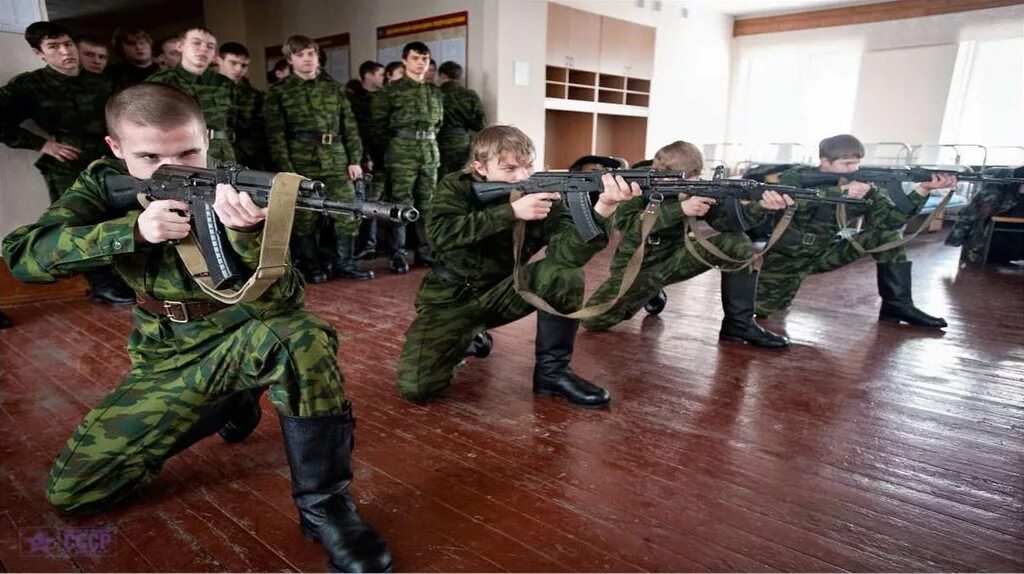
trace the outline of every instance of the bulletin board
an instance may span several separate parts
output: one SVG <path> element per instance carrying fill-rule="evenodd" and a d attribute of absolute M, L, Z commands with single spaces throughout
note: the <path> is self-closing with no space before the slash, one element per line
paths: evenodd
<path fill-rule="evenodd" d="M 346 33 L 317 38 L 313 39 L 327 55 L 326 71 L 336 81 L 344 85 L 351 77 L 350 35 Z M 282 44 L 265 48 L 265 63 L 267 72 L 272 71 L 275 64 L 282 56 Z"/>
<path fill-rule="evenodd" d="M 401 51 L 406 44 L 413 41 L 421 41 L 429 47 L 432 57 L 439 65 L 446 61 L 453 61 L 461 65 L 468 72 L 467 60 L 468 42 L 468 12 L 464 11 L 427 18 L 378 27 L 377 32 L 377 61 L 385 65 L 393 61 L 401 60 Z"/>

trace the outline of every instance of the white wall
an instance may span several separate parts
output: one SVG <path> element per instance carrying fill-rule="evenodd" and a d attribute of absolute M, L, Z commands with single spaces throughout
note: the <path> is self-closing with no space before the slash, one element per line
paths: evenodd
<path fill-rule="evenodd" d="M 40 155 L 38 152 L 18 149 L 12 149 L 0 144 L 0 239 L 18 226 L 34 222 L 49 204 L 48 194 L 41 175 L 33 165 Z M 20 73 L 41 67 L 43 62 L 34 55 L 21 34 L 0 32 L 0 54 L 5 55 L 0 60 L 0 85 L 5 84 L 14 76 Z"/>
<path fill-rule="evenodd" d="M 772 52 L 820 52 L 826 50 L 848 50 L 860 53 L 863 63 L 850 131 L 866 141 L 893 140 L 920 143 L 938 141 L 951 79 L 957 44 L 962 41 L 1024 36 L 1024 5 L 982 10 L 866 24 L 736 37 L 732 43 L 732 91 L 729 122 L 729 138 L 736 137 L 736 127 L 744 124 L 745 118 L 736 117 L 742 106 L 738 106 L 741 62 L 746 59 Z"/>

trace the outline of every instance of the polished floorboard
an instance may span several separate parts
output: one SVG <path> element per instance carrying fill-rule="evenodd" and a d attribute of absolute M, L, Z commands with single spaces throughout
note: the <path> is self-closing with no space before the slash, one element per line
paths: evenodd
<path fill-rule="evenodd" d="M 615 397 L 609 409 L 590 411 L 530 393 L 535 320 L 532 316 L 494 331 L 495 350 L 487 360 L 471 359 L 443 398 L 422 407 L 402 401 L 394 387 L 394 370 L 423 270 L 396 277 L 377 262 L 378 279 L 361 283 L 333 282 L 308 289 L 308 307 L 335 325 L 341 337 L 340 359 L 358 419 L 354 492 L 363 515 L 387 537 L 400 571 L 1024 571 L 1024 270 L 958 268 L 958 250 L 943 246 L 937 233 L 911 245 L 917 305 L 950 321 L 944 334 L 878 322 L 874 266 L 870 259 L 806 281 L 789 315 L 765 323 L 793 338 L 790 350 L 769 352 L 718 342 L 719 276 L 716 270 L 668 289 L 669 305 L 658 318 L 640 314 L 606 333 L 578 336 L 575 370 L 605 385 Z M 96 516 L 62 516 L 47 505 L 42 495 L 52 460 L 86 411 L 112 389 L 129 366 L 124 343 L 130 328 L 130 312 L 77 300 L 7 308 L 17 325 L 0 333 L 0 568 L 10 571 L 318 571 L 326 567 L 322 550 L 299 535 L 275 410 L 264 398 L 264 421 L 249 441 L 231 446 L 214 436 L 174 459 L 130 503 Z M 94 544 L 67 549 L 38 542 L 83 532 L 92 533 Z M 605 275 L 608 251 L 587 266 L 590 286 Z"/>

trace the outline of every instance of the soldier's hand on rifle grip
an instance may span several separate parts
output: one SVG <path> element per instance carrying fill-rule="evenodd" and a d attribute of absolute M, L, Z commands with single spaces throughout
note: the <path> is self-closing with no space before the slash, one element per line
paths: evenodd
<path fill-rule="evenodd" d="M 921 182 L 914 190 L 921 196 L 927 197 L 932 190 L 941 189 L 947 189 L 955 187 L 958 181 L 955 175 L 947 173 L 938 173 L 933 174 L 930 182 Z"/>
<path fill-rule="evenodd" d="M 766 210 L 781 210 L 793 205 L 795 202 L 789 195 L 781 194 L 773 190 L 766 190 L 759 202 L 760 206 Z"/>
<path fill-rule="evenodd" d="M 855 199 L 861 199 L 867 195 L 871 191 L 871 187 L 868 183 L 854 181 L 841 185 L 840 188 L 845 192 L 848 197 Z"/>
<path fill-rule="evenodd" d="M 527 194 L 515 201 L 511 203 L 516 218 L 524 221 L 539 220 L 546 218 L 550 212 L 551 208 L 551 204 L 561 199 L 560 193 L 555 192 L 541 193 Z"/>
<path fill-rule="evenodd" d="M 594 211 L 601 216 L 605 218 L 610 217 L 614 212 L 618 204 L 641 195 L 642 191 L 638 184 L 635 181 L 628 185 L 621 176 L 614 176 L 610 173 L 605 173 L 602 177 L 602 182 L 605 190 L 599 195 L 597 203 L 594 207 Z"/>
<path fill-rule="evenodd" d="M 692 196 L 680 202 L 680 207 L 685 215 L 695 217 L 701 217 L 707 214 L 707 213 L 716 202 L 715 198 L 711 198 L 696 196 Z"/>
<path fill-rule="evenodd" d="M 363 171 L 361 165 L 357 164 L 347 166 L 347 172 L 350 180 L 354 180 L 358 179 L 363 176 Z"/>
<path fill-rule="evenodd" d="M 156 244 L 172 240 L 180 240 L 187 236 L 191 230 L 187 213 L 188 205 L 182 202 L 174 200 L 158 200 L 150 203 L 140 215 L 135 228 L 135 240 Z"/>
<path fill-rule="evenodd" d="M 227 227 L 239 231 L 249 231 L 260 225 L 267 218 L 268 208 L 257 206 L 247 193 L 239 193 L 230 184 L 217 184 L 216 191 L 216 198 L 213 204 L 213 208 L 221 222 Z"/>

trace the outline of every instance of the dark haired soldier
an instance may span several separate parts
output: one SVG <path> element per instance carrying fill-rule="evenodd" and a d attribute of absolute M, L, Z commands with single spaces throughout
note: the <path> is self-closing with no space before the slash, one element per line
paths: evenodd
<path fill-rule="evenodd" d="M 388 174 L 389 201 L 405 204 L 413 204 L 418 210 L 424 211 L 436 185 L 439 157 L 436 135 L 443 119 L 443 98 L 438 88 L 424 79 L 430 59 L 430 49 L 421 42 L 412 42 L 403 47 L 402 56 L 405 76 L 386 85 L 373 100 L 371 109 L 373 138 L 376 147 L 385 150 L 384 164 Z M 391 246 L 394 252 L 390 264 L 392 271 L 399 274 L 408 272 L 408 265 L 405 259 L 406 236 L 404 227 L 396 225 L 391 227 Z M 413 224 L 418 240 L 416 255 L 420 263 L 433 264 L 424 223 L 422 219 Z"/>
<path fill-rule="evenodd" d="M 57 201 L 76 179 L 78 173 L 90 163 L 104 155 L 103 107 L 111 92 L 111 81 L 103 76 L 80 69 L 78 50 L 68 30 L 51 22 L 37 22 L 26 28 L 25 37 L 32 49 L 46 65 L 39 69 L 17 75 L 0 89 L 0 140 L 9 147 L 42 151 L 43 156 L 35 163 L 47 185 L 51 203 Z M 124 305 L 134 302 L 133 293 L 107 268 L 95 268 L 86 274 L 90 287 L 90 296 L 94 301 Z M 44 138 L 20 125 L 30 118 L 49 135 Z"/>
<path fill-rule="evenodd" d="M 808 275 L 837 269 L 855 261 L 864 255 L 856 246 L 869 250 L 903 238 L 903 228 L 907 221 L 920 212 L 932 190 L 948 188 L 956 185 L 956 177 L 946 174 L 938 174 L 931 181 L 919 184 L 907 197 L 911 207 L 908 212 L 900 211 L 889 197 L 888 192 L 864 182 L 846 181 L 839 186 L 824 186 L 819 188 L 826 195 L 868 199 L 867 206 L 847 209 L 849 217 L 865 216 L 864 227 L 849 240 L 843 235 L 836 217 L 836 205 L 798 201 L 798 208 L 787 231 L 776 245 L 764 258 L 756 307 L 758 317 L 765 317 L 789 307 L 802 282 Z M 900 322 L 931 328 L 943 328 L 948 325 L 944 319 L 928 315 L 914 305 L 911 293 L 911 265 L 904 246 L 900 245 L 871 254 L 877 264 L 877 287 L 882 303 L 878 320 Z M 841 174 L 857 171 L 865 148 L 855 136 L 842 134 L 823 139 L 819 145 L 819 171 Z M 783 172 L 779 178 L 779 184 L 801 186 L 800 174 L 814 168 L 796 167 Z"/>
<path fill-rule="evenodd" d="M 275 64 L 272 70 L 267 73 L 267 82 L 268 88 L 273 85 L 279 82 L 291 74 L 291 67 L 286 58 L 280 58 Z"/>
<path fill-rule="evenodd" d="M 77 46 L 79 51 L 82 69 L 97 74 L 103 74 L 109 62 L 109 50 L 107 44 L 103 42 L 94 36 L 88 35 L 82 35 L 77 38 Z"/>
<path fill-rule="evenodd" d="M 378 62 L 367 60 L 361 64 L 358 71 L 359 77 L 348 96 L 351 107 L 358 126 L 363 149 L 362 167 L 373 174 L 372 188 L 366 190 L 369 199 L 378 197 L 378 191 L 383 190 L 385 175 L 383 167 L 383 150 L 374 149 L 371 133 L 371 101 L 383 86 L 385 79 L 385 67 Z M 357 244 L 357 259 L 369 258 L 376 254 L 377 238 L 377 221 L 372 219 L 361 222 Z"/>
<path fill-rule="evenodd" d="M 405 68 L 402 61 L 392 61 L 385 66 L 385 78 L 384 83 L 385 85 L 402 78 L 405 74 Z"/>
<path fill-rule="evenodd" d="M 106 108 L 107 142 L 120 161 L 103 160 L 92 163 L 65 194 L 36 223 L 19 228 L 3 239 L 3 254 L 15 276 L 25 281 L 48 282 L 112 261 L 139 296 L 128 347 L 133 367 L 120 384 L 87 414 L 53 464 L 46 492 L 47 501 L 63 511 L 97 511 L 124 499 L 155 477 L 167 459 L 219 430 L 224 438 L 237 443 L 251 433 L 260 420 L 258 391 L 269 387 L 269 400 L 278 410 L 301 532 L 324 545 L 332 571 L 377 572 L 390 570 L 392 560 L 382 538 L 360 518 L 348 489 L 352 479 L 353 417 L 336 357 L 338 336 L 326 322 L 303 309 L 304 285 L 291 268 L 254 302 L 226 305 L 211 299 L 193 280 L 169 240 L 181 240 L 191 231 L 187 218 L 180 212 L 189 206 L 174 200 L 154 200 L 144 210 L 111 215 L 105 185 L 107 175 L 126 173 L 147 180 L 163 163 L 206 167 L 207 130 L 201 112 L 191 97 L 169 86 L 143 82 L 112 97 Z M 227 231 L 227 244 L 244 266 L 252 270 L 258 265 L 267 211 L 227 184 L 219 184 L 213 209 Z"/>
<path fill-rule="evenodd" d="M 462 85 L 463 68 L 454 61 L 446 61 L 438 68 L 440 90 L 443 96 L 444 119 L 437 137 L 440 158 L 439 179 L 448 173 L 461 170 L 469 159 L 471 138 L 472 134 L 481 131 L 486 125 L 486 118 L 482 102 L 478 94 Z"/>
<path fill-rule="evenodd" d="M 152 51 L 153 41 L 150 35 L 142 29 L 118 29 L 113 36 L 114 51 L 121 61 L 108 67 L 107 72 L 114 84 L 114 92 L 118 91 L 132 85 L 145 81 L 151 76 L 160 70 L 160 66 L 154 60 Z"/>
<path fill-rule="evenodd" d="M 265 130 L 262 117 L 263 93 L 251 86 L 247 77 L 250 67 L 250 54 L 245 46 L 236 42 L 228 42 L 221 45 L 218 50 L 219 65 L 218 72 L 234 84 L 233 97 L 233 118 L 230 123 L 234 128 L 235 137 L 232 143 L 235 151 L 236 161 L 240 164 L 253 169 L 264 169 L 268 161 L 265 140 Z"/>
<path fill-rule="evenodd" d="M 159 52 L 154 60 L 158 65 L 160 70 L 164 70 L 174 68 L 180 63 L 181 57 L 181 52 L 178 46 L 178 40 L 176 36 L 162 38 L 158 44 L 159 48 Z"/>

